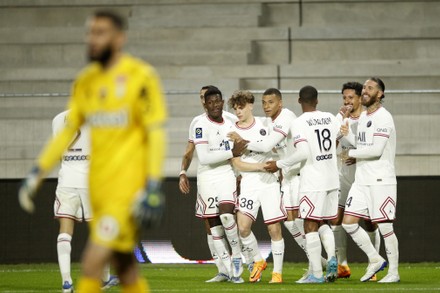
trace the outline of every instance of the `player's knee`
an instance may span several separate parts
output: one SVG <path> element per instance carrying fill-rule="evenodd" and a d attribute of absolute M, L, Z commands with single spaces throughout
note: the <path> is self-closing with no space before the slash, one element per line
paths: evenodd
<path fill-rule="evenodd" d="M 387 235 L 391 233 L 393 233 L 393 223 L 389 223 L 389 222 L 387 223 L 378 223 L 379 230 L 382 236 Z"/>
<path fill-rule="evenodd" d="M 229 226 L 234 223 L 235 223 L 235 219 L 233 214 L 227 213 L 225 213 L 220 215 L 220 219 L 224 227 Z"/>
<path fill-rule="evenodd" d="M 357 224 L 344 224 L 343 222 L 342 226 L 347 233 L 350 234 L 354 233 L 360 228 L 359 225 L 360 224 L 355 223 Z"/>

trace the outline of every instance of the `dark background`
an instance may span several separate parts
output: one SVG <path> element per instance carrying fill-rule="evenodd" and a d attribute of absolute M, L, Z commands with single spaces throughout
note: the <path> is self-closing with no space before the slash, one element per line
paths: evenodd
<path fill-rule="evenodd" d="M 12 179 L 8 180 L 2 179 L 0 183 L 0 195 L 1 199 L 0 214 L 0 264 L 52 262 L 57 262 L 56 241 L 58 233 L 58 223 L 53 218 L 53 203 L 56 180 L 52 179 L 45 181 L 36 199 L 36 213 L 31 216 L 20 210 L 17 199 L 17 192 L 20 180 Z M 397 219 L 395 223 L 395 231 L 399 240 L 401 262 L 429 262 L 440 261 L 440 255 L 438 248 L 440 240 L 440 232 L 438 225 L 440 218 L 438 210 L 440 203 L 439 185 L 440 177 L 398 177 L 398 184 Z M 165 221 L 161 227 L 144 233 L 142 240 L 171 240 L 177 252 L 183 257 L 195 260 L 209 259 L 210 256 L 206 241 L 206 237 L 202 221 L 194 216 L 194 210 L 196 183 L 194 178 L 191 179 L 191 195 L 181 195 L 178 189 L 178 178 L 169 178 L 165 180 L 164 189 L 167 199 L 167 203 Z M 76 225 L 72 246 L 72 261 L 78 261 L 85 243 L 87 235 L 87 224 Z M 306 261 L 305 256 L 294 241 L 290 234 L 283 227 L 283 232 L 286 245 L 285 261 Z M 349 262 L 365 262 L 367 258 L 348 236 L 348 256 Z M 260 215 L 253 229 L 258 240 L 270 240 Z M 382 240 L 382 255 L 385 256 Z"/>

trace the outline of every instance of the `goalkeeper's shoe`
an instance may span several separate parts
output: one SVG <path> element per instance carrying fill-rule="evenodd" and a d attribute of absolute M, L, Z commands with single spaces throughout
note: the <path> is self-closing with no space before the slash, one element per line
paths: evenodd
<path fill-rule="evenodd" d="M 254 262 L 254 264 L 253 269 L 250 275 L 249 280 L 252 283 L 258 282 L 260 281 L 262 276 L 262 272 L 266 269 L 267 265 L 267 262 L 264 260 L 260 260 L 262 261 Z"/>
<path fill-rule="evenodd" d="M 227 275 L 223 273 L 218 273 L 217 275 L 210 279 L 204 282 L 208 283 L 223 282 L 229 281 L 230 280 L 228 275 Z"/>
<path fill-rule="evenodd" d="M 117 286 L 120 282 L 118 277 L 114 275 L 110 275 L 110 277 L 108 281 L 107 282 L 103 282 L 102 285 L 101 289 L 104 290 L 106 290 L 112 287 Z"/>
<path fill-rule="evenodd" d="M 338 278 L 349 278 L 351 275 L 351 271 L 348 265 L 338 265 Z"/>
<path fill-rule="evenodd" d="M 73 293 L 74 291 L 73 284 L 71 284 L 67 281 L 65 281 L 62 287 L 62 292 L 65 293 Z"/>
<path fill-rule="evenodd" d="M 133 213 L 134 217 L 142 228 L 146 228 L 155 227 L 159 226 L 162 220 L 163 213 L 165 205 L 165 198 L 161 191 L 161 184 L 159 181 L 151 180 L 147 183 L 147 187 L 139 196 L 135 203 Z"/>

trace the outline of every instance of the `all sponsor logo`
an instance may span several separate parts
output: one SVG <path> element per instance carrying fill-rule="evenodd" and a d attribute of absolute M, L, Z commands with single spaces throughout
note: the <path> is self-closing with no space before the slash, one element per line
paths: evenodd
<path fill-rule="evenodd" d="M 90 160 L 90 155 L 67 155 L 63 156 L 63 161 L 81 161 Z"/>
<path fill-rule="evenodd" d="M 322 155 L 316 156 L 316 160 L 319 161 L 327 160 L 332 159 L 333 155 L 332 157 L 332 154 L 328 154 L 326 155 Z"/>

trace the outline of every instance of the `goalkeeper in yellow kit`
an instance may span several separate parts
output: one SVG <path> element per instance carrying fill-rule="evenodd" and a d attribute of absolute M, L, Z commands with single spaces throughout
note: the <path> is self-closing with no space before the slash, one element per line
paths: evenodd
<path fill-rule="evenodd" d="M 19 192 L 19 200 L 22 207 L 30 213 L 34 208 L 32 199 L 42 178 L 55 166 L 83 123 L 88 124 L 91 130 L 91 153 L 89 187 L 92 210 L 94 218 L 90 225 L 90 237 L 83 256 L 82 267 L 82 275 L 79 281 L 77 291 L 81 293 L 89 293 L 100 292 L 102 270 L 106 263 L 113 262 L 122 285 L 122 292 L 148 292 L 147 284 L 139 275 L 135 259 L 132 252 L 137 241 L 139 224 L 154 225 L 158 223 L 162 214 L 164 200 L 159 190 L 165 149 L 165 133 L 162 127 L 167 115 L 158 75 L 151 66 L 122 52 L 122 48 L 125 42 L 125 23 L 123 18 L 110 11 L 98 11 L 89 19 L 87 37 L 89 64 L 79 75 L 75 81 L 68 107 L 70 111 L 65 128 L 46 145 L 35 166 L 24 181 Z"/>

